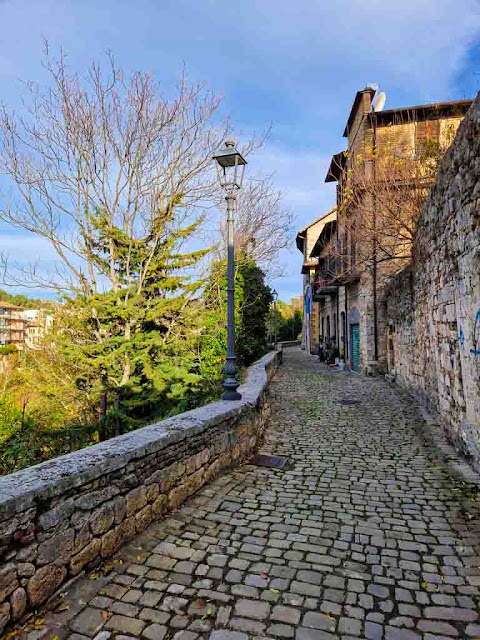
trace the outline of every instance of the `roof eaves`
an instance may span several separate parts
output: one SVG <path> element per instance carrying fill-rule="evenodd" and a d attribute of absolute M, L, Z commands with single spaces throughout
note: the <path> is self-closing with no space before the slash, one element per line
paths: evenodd
<path fill-rule="evenodd" d="M 330 215 L 336 211 L 336 206 L 333 207 L 327 212 L 323 214 L 320 217 L 301 229 L 297 232 L 297 237 L 301 234 L 302 234 L 306 231 L 311 227 L 316 224 L 329 215 Z"/>
<path fill-rule="evenodd" d="M 329 240 L 325 241 L 325 235 L 330 228 L 331 230 L 330 235 L 330 239 L 336 228 L 337 220 L 336 219 L 326 222 L 319 235 L 310 253 L 310 258 L 318 258 L 323 248 L 328 241 Z"/>
<path fill-rule="evenodd" d="M 342 151 L 332 156 L 331 162 L 325 178 L 325 182 L 336 182 L 339 178 L 344 165 L 346 156 L 345 155 L 346 151 Z"/>
<path fill-rule="evenodd" d="M 343 133 L 343 137 L 348 137 L 350 128 L 353 121 L 360 102 L 361 100 L 361 96 L 365 93 L 370 93 L 371 102 L 377 90 L 367 87 L 361 91 L 357 91 L 350 113 L 347 122 L 345 129 Z"/>
<path fill-rule="evenodd" d="M 425 104 L 386 110 L 376 112 L 372 112 L 372 117 L 374 118 L 377 125 L 388 124 L 392 122 L 398 116 L 404 114 L 410 115 L 406 121 L 413 121 L 424 120 L 436 114 L 439 116 L 456 114 L 461 115 L 465 114 L 472 104 L 472 100 L 461 100 L 439 103 Z"/>

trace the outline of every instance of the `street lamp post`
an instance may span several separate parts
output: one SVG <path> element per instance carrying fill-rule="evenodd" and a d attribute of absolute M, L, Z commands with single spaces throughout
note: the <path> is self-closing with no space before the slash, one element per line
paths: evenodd
<path fill-rule="evenodd" d="M 241 400 L 241 395 L 237 390 L 238 384 L 235 377 L 236 371 L 235 342 L 235 306 L 234 302 L 235 268 L 234 237 L 234 212 L 236 193 L 242 186 L 245 168 L 247 162 L 237 150 L 233 141 L 226 141 L 224 147 L 212 157 L 216 162 L 217 173 L 219 182 L 224 192 L 227 205 L 227 351 L 225 371 L 224 392 L 221 400 Z"/>
<path fill-rule="evenodd" d="M 274 303 L 274 348 L 277 349 L 277 304 L 278 294 L 276 290 L 275 289 L 272 291 L 272 295 Z"/>

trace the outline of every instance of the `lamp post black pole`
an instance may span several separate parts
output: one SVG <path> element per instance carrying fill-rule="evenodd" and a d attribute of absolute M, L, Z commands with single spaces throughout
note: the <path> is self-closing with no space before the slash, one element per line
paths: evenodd
<path fill-rule="evenodd" d="M 217 172 L 220 185 L 224 190 L 227 204 L 227 351 L 225 371 L 224 392 L 221 400 L 241 400 L 241 394 L 237 392 L 238 384 L 235 377 L 236 371 L 235 342 L 235 304 L 234 300 L 235 274 L 234 229 L 234 210 L 236 197 L 235 192 L 242 187 L 245 168 L 247 162 L 237 150 L 233 141 L 229 140 L 224 142 L 224 147 L 216 152 L 213 158 L 216 162 Z"/>
<path fill-rule="evenodd" d="M 222 400 L 237 400 L 241 399 L 241 395 L 237 390 L 238 384 L 235 377 L 236 369 L 235 342 L 235 301 L 234 297 L 235 285 L 235 265 L 234 242 L 234 216 L 235 196 L 232 189 L 226 196 L 227 206 L 227 353 L 225 371 L 224 392 L 222 395 Z"/>
<path fill-rule="evenodd" d="M 277 349 L 277 302 L 278 294 L 276 290 L 273 290 L 272 295 L 273 295 L 274 307 L 274 348 Z"/>
<path fill-rule="evenodd" d="M 277 302 L 275 298 L 274 303 L 274 321 L 275 349 L 277 349 Z"/>

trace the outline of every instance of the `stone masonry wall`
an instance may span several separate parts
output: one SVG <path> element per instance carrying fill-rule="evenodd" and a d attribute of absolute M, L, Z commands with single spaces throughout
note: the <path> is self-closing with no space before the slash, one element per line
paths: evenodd
<path fill-rule="evenodd" d="M 0 631 L 10 619 L 18 619 L 27 608 L 34 608 L 43 603 L 64 583 L 84 570 L 88 570 L 116 551 L 121 544 L 132 539 L 153 521 L 159 519 L 228 467 L 248 459 L 256 449 L 270 413 L 268 380 L 281 362 L 281 350 L 266 355 L 249 369 L 246 382 L 239 388 L 243 400 L 236 402 L 217 402 L 127 434 L 4 477 L 0 481 Z"/>
<path fill-rule="evenodd" d="M 452 442 L 480 468 L 480 93 L 459 128 L 455 141 L 443 159 L 435 184 L 420 215 L 411 265 L 395 278 L 388 292 L 387 302 L 389 370 L 400 385 L 412 391 L 439 419 Z"/>

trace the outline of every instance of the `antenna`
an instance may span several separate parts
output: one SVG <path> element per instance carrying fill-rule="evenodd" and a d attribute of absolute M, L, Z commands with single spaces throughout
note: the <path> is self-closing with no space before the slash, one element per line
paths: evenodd
<path fill-rule="evenodd" d="M 382 111 L 384 107 L 386 100 L 386 93 L 384 92 L 380 92 L 377 97 L 373 106 L 373 111 L 375 112 Z"/>

